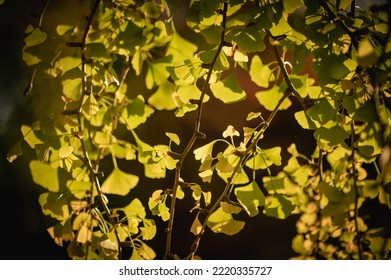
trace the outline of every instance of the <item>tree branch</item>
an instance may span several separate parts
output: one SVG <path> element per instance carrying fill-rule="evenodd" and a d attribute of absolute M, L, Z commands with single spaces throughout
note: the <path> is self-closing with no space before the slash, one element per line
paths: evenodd
<path fill-rule="evenodd" d="M 110 223 L 114 229 L 118 245 L 118 257 L 120 260 L 122 253 L 121 244 L 117 230 L 115 227 L 116 223 L 111 215 L 111 212 L 104 198 L 101 188 L 100 182 L 98 177 L 100 173 L 93 165 L 86 147 L 84 137 L 84 132 L 82 116 L 83 114 L 82 104 L 83 106 L 84 97 L 88 94 L 90 94 L 87 88 L 87 75 L 83 75 L 82 80 L 82 92 L 79 103 L 77 111 L 78 135 L 81 143 L 81 147 L 84 157 L 85 163 L 90 174 L 91 180 L 97 191 L 100 202 L 100 204 L 105 211 L 107 216 Z M 87 37 L 89 32 L 96 12 L 100 4 L 100 0 L 96 0 L 94 3 L 88 16 L 82 39 L 79 45 L 81 52 L 81 69 L 83 73 L 86 73 L 86 66 L 88 62 L 86 58 L 86 43 Z"/>
<path fill-rule="evenodd" d="M 217 49 L 212 61 L 209 66 L 208 72 L 200 95 L 199 102 L 193 133 L 190 139 L 181 155 L 176 167 L 174 183 L 172 191 L 172 198 L 170 208 L 170 217 L 168 223 L 167 230 L 166 248 L 165 252 L 164 259 L 172 258 L 171 248 L 173 227 L 175 214 L 176 200 L 177 193 L 180 182 L 182 166 L 184 161 L 197 139 L 198 138 L 205 138 L 205 134 L 200 132 L 200 128 L 203 106 L 203 101 L 205 97 L 207 91 L 209 87 L 209 82 L 216 62 L 224 45 L 225 34 L 227 14 L 228 6 L 228 2 L 224 0 L 223 8 L 221 13 L 223 18 L 222 21 L 222 29 L 220 41 Z"/>

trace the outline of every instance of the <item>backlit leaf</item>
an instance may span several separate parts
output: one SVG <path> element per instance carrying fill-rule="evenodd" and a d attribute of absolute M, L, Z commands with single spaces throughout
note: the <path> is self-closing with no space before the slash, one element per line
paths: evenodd
<path fill-rule="evenodd" d="M 261 105 L 263 105 L 267 110 L 272 111 L 275 109 L 280 100 L 284 97 L 284 93 L 282 92 L 281 91 L 279 87 L 275 86 L 271 88 L 272 89 L 257 92 L 255 95 Z M 284 110 L 289 108 L 291 105 L 291 101 L 287 98 L 286 98 L 279 107 L 280 110 Z"/>
<path fill-rule="evenodd" d="M 137 184 L 139 180 L 138 176 L 132 175 L 134 174 L 129 174 L 122 171 L 118 168 L 114 168 L 110 175 L 107 178 L 103 183 L 102 186 L 102 192 L 109 194 L 125 195 L 129 193 L 130 190 L 134 188 Z"/>
<path fill-rule="evenodd" d="M 165 82 L 158 87 L 157 91 L 153 92 L 155 93 L 149 97 L 148 102 L 150 104 L 155 108 L 159 110 L 165 110 L 163 109 L 170 110 L 176 108 L 176 105 L 174 101 L 173 96 L 174 93 L 176 88 L 173 84 L 169 82 Z"/>
<path fill-rule="evenodd" d="M 262 51 L 265 49 L 265 45 L 263 41 L 263 39 L 265 35 L 264 31 L 256 25 L 254 25 L 247 27 L 238 29 L 234 29 L 234 30 L 230 32 L 229 36 L 232 36 L 233 42 L 234 40 L 237 44 L 240 50 L 246 52 L 253 52 Z"/>
<path fill-rule="evenodd" d="M 137 217 L 143 219 L 146 217 L 146 212 L 144 207 L 141 202 L 138 198 L 135 198 L 127 205 L 123 208 L 123 210 L 127 217 Z"/>
<path fill-rule="evenodd" d="M 202 225 L 198 218 L 198 214 L 197 214 L 192 224 L 190 231 L 192 233 L 195 235 L 196 235 L 200 234 L 202 229 Z"/>
<path fill-rule="evenodd" d="M 156 225 L 154 220 L 150 219 L 144 219 L 143 222 L 143 227 L 140 228 L 141 232 L 141 237 L 142 235 L 143 240 L 150 240 L 154 238 L 156 234 L 157 230 Z"/>
<path fill-rule="evenodd" d="M 61 158 L 65 158 L 71 155 L 73 151 L 73 146 L 72 146 L 68 143 L 67 143 L 61 147 L 59 151 L 59 155 Z"/>
<path fill-rule="evenodd" d="M 296 112 L 294 115 L 295 118 L 302 128 L 306 129 L 310 129 L 312 130 L 317 128 L 317 125 L 313 122 L 311 118 L 307 116 L 306 112 L 302 110 L 303 111 Z"/>
<path fill-rule="evenodd" d="M 246 162 L 246 166 L 252 169 L 256 170 L 261 169 L 265 169 L 269 168 L 273 164 L 278 166 L 281 165 L 281 147 L 273 147 L 275 148 L 265 149 L 259 149 L 257 154 L 255 155 Z"/>
<path fill-rule="evenodd" d="M 166 136 L 170 138 L 169 139 L 177 145 L 181 144 L 180 143 L 180 139 L 177 134 L 168 132 L 166 132 Z"/>
<path fill-rule="evenodd" d="M 271 199 L 265 206 L 264 212 L 266 215 L 281 219 L 287 218 L 290 214 L 291 216 L 292 212 L 295 208 L 291 202 L 282 195 L 280 194 L 274 194 Z"/>
<path fill-rule="evenodd" d="M 165 56 L 167 57 L 160 58 L 148 63 L 148 70 L 145 78 L 146 80 L 146 85 L 148 89 L 152 89 L 153 88 L 157 85 L 161 85 L 167 82 L 167 79 L 170 75 L 166 68 L 171 65 L 170 64 L 172 57 L 170 56 Z"/>
<path fill-rule="evenodd" d="M 37 28 L 29 34 L 25 39 L 25 47 L 30 47 L 38 45 L 42 43 L 46 40 L 47 36 L 46 33 L 42 32 L 39 28 Z"/>
<path fill-rule="evenodd" d="M 148 205 L 153 215 L 156 215 L 161 217 L 163 221 L 167 221 L 170 217 L 169 209 L 165 204 L 165 198 L 163 194 L 162 196 L 162 190 L 156 190 L 149 199 Z"/>
<path fill-rule="evenodd" d="M 234 190 L 236 196 L 238 200 L 244 209 L 251 218 L 259 213 L 258 207 L 263 206 L 265 203 L 265 197 L 258 185 L 255 181 L 254 181 L 249 184 L 242 187 L 236 187 Z"/>
<path fill-rule="evenodd" d="M 81 95 L 81 90 L 82 79 L 77 79 L 79 78 L 75 79 L 67 79 L 62 81 L 63 88 L 63 92 L 66 97 L 74 101 L 76 101 L 80 99 Z"/>
<path fill-rule="evenodd" d="M 217 233 L 223 233 L 228 235 L 232 235 L 236 234 L 243 229 L 245 223 L 242 221 L 233 220 L 232 215 L 225 212 L 223 210 L 220 206 L 215 212 L 211 214 L 207 222 L 208 227 L 214 232 Z"/>
<path fill-rule="evenodd" d="M 229 125 L 225 131 L 224 131 L 222 135 L 224 138 L 236 136 L 240 136 L 240 133 L 231 125 Z"/>
<path fill-rule="evenodd" d="M 44 193 L 40 194 L 38 201 L 42 208 L 42 210 L 44 214 L 56 219 L 62 221 L 69 217 L 70 213 L 69 212 L 69 208 L 67 204 L 67 200 L 66 196 L 61 193 L 60 193 L 46 192 L 48 193 Z"/>
<path fill-rule="evenodd" d="M 246 98 L 246 94 L 236 79 L 234 75 L 231 75 L 220 81 L 214 84 L 210 85 L 211 90 L 215 97 L 219 99 L 225 103 L 234 103 L 245 99 Z"/>
<path fill-rule="evenodd" d="M 317 139 L 318 143 L 321 147 L 328 148 L 339 144 L 349 137 L 349 133 L 348 133 L 338 125 L 333 126 L 329 128 L 323 127 L 318 128 L 314 133 L 314 137 Z"/>
<path fill-rule="evenodd" d="M 122 111 L 121 116 L 119 120 L 124 123 L 125 123 L 128 129 L 134 129 L 143 123 L 145 123 L 148 117 L 151 116 L 154 111 L 154 109 L 150 106 L 145 104 L 144 99 L 143 97 L 139 95 L 129 103 L 127 107 L 123 110 Z"/>
<path fill-rule="evenodd" d="M 261 58 L 257 55 L 255 55 L 252 60 L 249 73 L 252 81 L 256 83 L 257 85 L 261 87 L 268 88 L 269 86 L 269 82 L 275 81 L 275 77 L 273 73 L 267 65 L 263 65 Z"/>
<path fill-rule="evenodd" d="M 60 190 L 59 171 L 57 168 L 52 168 L 50 164 L 43 163 L 36 161 L 31 161 L 29 167 L 30 165 L 30 169 L 34 183 L 35 183 L 45 188 L 50 191 L 54 192 L 58 192 Z"/>
<path fill-rule="evenodd" d="M 220 203 L 220 205 L 224 212 L 231 214 L 237 214 L 241 212 L 242 210 L 242 208 L 233 204 L 226 202 L 225 203 L 224 201 Z"/>

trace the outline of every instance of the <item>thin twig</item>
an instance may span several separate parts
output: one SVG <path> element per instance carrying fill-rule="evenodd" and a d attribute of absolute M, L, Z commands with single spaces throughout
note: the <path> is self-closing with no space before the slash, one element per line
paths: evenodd
<path fill-rule="evenodd" d="M 178 161 L 176 166 L 174 183 L 172 191 L 172 196 L 170 208 L 170 216 L 166 230 L 167 231 L 166 248 L 165 252 L 164 259 L 172 258 L 171 248 L 173 227 L 174 219 L 175 215 L 176 199 L 178 188 L 180 181 L 182 166 L 184 161 L 194 144 L 198 138 L 203 138 L 206 136 L 200 132 L 200 128 L 203 105 L 203 101 L 205 97 L 207 91 L 209 87 L 209 82 L 211 78 L 214 66 L 217 60 L 224 45 L 225 34 L 226 24 L 228 5 L 227 1 L 224 1 L 223 8 L 221 12 L 223 18 L 221 23 L 222 29 L 220 41 L 217 49 L 212 61 L 211 61 L 207 75 L 201 93 L 198 104 L 198 108 L 193 132 L 192 136 L 187 144 Z"/>
<path fill-rule="evenodd" d="M 87 94 L 90 94 L 87 88 L 87 75 L 83 75 L 82 82 L 82 92 L 78 108 L 77 121 L 78 119 L 78 133 L 81 144 L 81 148 L 84 156 L 85 163 L 91 176 L 92 182 L 96 189 L 100 200 L 100 204 L 105 211 L 109 221 L 112 226 L 113 226 L 118 245 L 118 258 L 120 259 L 122 254 L 122 250 L 119 235 L 115 226 L 116 223 L 111 215 L 111 212 L 105 200 L 102 192 L 100 183 L 99 178 L 99 173 L 93 165 L 86 147 L 84 139 L 84 132 L 82 119 L 83 111 L 82 107 L 84 98 Z M 88 17 L 81 42 L 77 45 L 81 48 L 81 69 L 83 73 L 86 73 L 86 66 L 87 62 L 86 55 L 86 43 L 87 37 L 89 32 L 96 12 L 100 4 L 100 0 L 96 0 L 93 5 L 90 13 Z"/>

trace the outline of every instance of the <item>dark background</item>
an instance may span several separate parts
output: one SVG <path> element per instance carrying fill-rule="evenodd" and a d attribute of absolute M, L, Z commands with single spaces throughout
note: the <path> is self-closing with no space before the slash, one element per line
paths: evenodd
<path fill-rule="evenodd" d="M 24 66 L 21 56 L 21 50 L 23 46 L 24 31 L 30 22 L 34 13 L 39 13 L 47 1 L 41 0 L 7 0 L 0 7 L 0 26 L 1 30 L 0 57 L 0 189 L 1 196 L 0 209 L 0 236 L 4 247 L 0 252 L 0 259 L 68 259 L 66 249 L 56 245 L 45 229 L 55 222 L 43 215 L 38 200 L 38 195 L 45 190 L 32 182 L 28 164 L 29 160 L 34 157 L 34 152 L 28 149 L 27 145 L 23 145 L 24 155 L 11 164 L 6 160 L 6 153 L 20 137 L 20 124 L 29 124 L 33 121 L 31 107 L 29 103 L 31 97 L 26 97 L 22 94 L 28 82 L 31 71 Z M 290 248 L 292 239 L 295 234 L 295 223 L 297 216 L 292 216 L 285 220 L 278 220 L 261 214 L 254 218 L 242 217 L 246 222 L 245 228 L 236 236 L 228 236 L 207 231 L 201 243 L 198 253 L 203 259 L 287 259 L 295 255 Z M 213 119 L 202 123 L 202 130 L 208 135 L 208 139 L 218 138 L 229 123 L 241 127 L 248 111 L 263 110 L 254 97 L 255 87 L 251 83 L 242 85 L 250 95 L 244 104 L 224 105 L 217 101 L 208 102 L 205 107 L 205 120 Z M 284 151 L 291 142 L 296 142 L 299 150 L 309 154 L 314 146 L 312 135 L 301 130 L 297 123 L 292 121 L 292 113 L 300 109 L 295 103 L 289 110 L 281 112 L 268 131 L 265 140 L 266 147 L 282 146 Z M 187 253 L 193 237 L 188 231 L 192 222 L 186 208 L 181 208 L 185 203 L 179 203 L 174 230 L 173 252 L 183 255 Z M 185 138 L 190 136 L 194 114 L 184 119 L 183 123 L 177 124 L 175 119 L 170 119 L 163 111 L 150 119 L 151 125 L 164 130 L 171 125 L 181 130 Z M 164 255 L 165 235 L 163 231 L 164 225 L 156 216 L 158 228 L 158 236 L 148 244 L 156 250 L 159 259 Z M 154 180 L 144 180 L 147 186 L 143 195 L 146 199 L 154 189 L 162 187 Z M 139 134 L 150 137 L 151 129 L 140 128 Z M 246 111 L 242 111 L 243 106 L 247 106 Z M 114 201 L 121 199 L 113 197 Z"/>

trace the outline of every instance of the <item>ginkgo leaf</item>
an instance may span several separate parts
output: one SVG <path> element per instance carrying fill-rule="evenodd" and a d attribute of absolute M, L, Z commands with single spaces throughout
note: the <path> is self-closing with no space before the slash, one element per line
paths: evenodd
<path fill-rule="evenodd" d="M 255 119 L 261 117 L 261 113 L 259 112 L 251 112 L 247 115 L 246 120 L 249 121 L 253 119 Z"/>
<path fill-rule="evenodd" d="M 208 217 L 207 225 L 213 232 L 218 233 L 223 233 L 228 235 L 232 235 L 236 234 L 244 228 L 245 222 L 241 221 L 238 221 L 233 219 L 231 214 L 225 213 L 221 206 L 216 211 L 211 214 L 209 218 Z"/>
<path fill-rule="evenodd" d="M 236 187 L 234 191 L 236 196 L 238 200 L 250 217 L 252 217 L 258 214 L 259 212 L 258 207 L 263 206 L 265 203 L 265 197 L 258 185 L 255 181 L 254 181 L 249 184 L 241 187 Z"/>
<path fill-rule="evenodd" d="M 167 78 L 168 78 L 170 74 L 167 70 L 167 67 L 171 65 L 170 64 L 172 57 L 170 56 L 165 56 L 167 57 L 160 58 L 148 63 L 148 70 L 145 78 L 147 88 L 150 89 L 154 88 L 157 85 L 161 85 L 167 82 Z"/>
<path fill-rule="evenodd" d="M 25 47 L 30 47 L 38 45 L 42 43 L 46 40 L 47 36 L 46 33 L 43 32 L 39 29 L 41 28 L 35 28 L 25 39 Z"/>
<path fill-rule="evenodd" d="M 148 204 L 149 208 L 154 216 L 155 215 L 156 215 L 161 217 L 163 221 L 167 221 L 170 217 L 169 209 L 165 204 L 165 199 L 163 194 L 162 196 L 163 191 L 161 190 L 156 190 L 149 199 Z"/>
<path fill-rule="evenodd" d="M 65 158 L 69 156 L 73 153 L 73 146 L 72 146 L 68 143 L 67 143 L 62 146 L 61 147 L 59 151 L 59 155 L 61 158 Z"/>
<path fill-rule="evenodd" d="M 263 64 L 261 58 L 257 55 L 255 55 L 252 60 L 249 72 L 251 80 L 259 86 L 261 87 L 268 88 L 269 86 L 269 82 L 275 81 L 275 77 L 273 73 L 268 66 Z"/>
<path fill-rule="evenodd" d="M 81 88 L 82 83 L 82 79 L 67 79 L 62 81 L 63 88 L 63 92 L 66 97 L 72 100 L 76 101 L 80 99 L 82 89 Z"/>
<path fill-rule="evenodd" d="M 232 125 L 229 125 L 225 131 L 224 131 L 222 135 L 224 138 L 236 136 L 240 136 L 239 130 L 238 132 Z"/>
<path fill-rule="evenodd" d="M 201 160 L 199 161 L 204 162 L 207 157 L 207 156 L 211 155 L 213 148 L 214 144 L 219 140 L 215 140 L 211 142 L 194 150 L 195 159 L 197 160 Z"/>
<path fill-rule="evenodd" d="M 142 235 L 143 240 L 150 240 L 154 238 L 157 232 L 157 228 L 154 220 L 150 219 L 144 219 L 143 222 L 143 227 L 140 228 L 141 232 L 141 237 Z"/>
<path fill-rule="evenodd" d="M 170 42 L 167 50 L 166 55 L 170 55 L 173 57 L 173 61 L 183 61 L 184 58 L 193 58 L 194 54 L 197 50 L 198 46 L 180 36 L 178 32 L 174 32 L 172 38 Z"/>
<path fill-rule="evenodd" d="M 143 96 L 139 95 L 129 103 L 127 107 L 123 110 L 122 111 L 121 116 L 119 120 L 123 123 L 125 123 L 127 128 L 131 130 L 136 128 L 143 123 L 145 123 L 148 118 L 154 113 L 154 109 L 150 106 L 146 104 Z"/>
<path fill-rule="evenodd" d="M 284 219 L 288 217 L 288 216 L 292 214 L 292 212 L 295 208 L 291 201 L 290 201 L 284 196 L 280 194 L 274 194 L 270 201 L 265 205 L 264 213 L 269 216 L 276 217 L 274 218 Z"/>
<path fill-rule="evenodd" d="M 240 50 L 246 52 L 253 52 L 262 51 L 265 49 L 265 45 L 263 41 L 263 39 L 265 35 L 264 31 L 255 24 L 251 26 L 238 29 L 233 29 L 230 33 L 229 35 L 232 35 L 233 40 L 236 42 Z"/>
<path fill-rule="evenodd" d="M 284 94 L 279 87 L 275 86 L 268 90 L 257 92 L 255 95 L 261 105 L 263 105 L 267 110 L 272 111 L 274 110 L 284 96 Z M 291 105 L 292 104 L 289 98 L 285 98 L 285 99 L 279 107 L 279 110 L 283 110 L 288 109 Z"/>
<path fill-rule="evenodd" d="M 133 217 L 135 216 L 139 218 L 144 219 L 146 216 L 146 212 L 144 207 L 141 202 L 138 198 L 135 198 L 127 205 L 123 208 L 123 210 L 127 217 Z"/>
<path fill-rule="evenodd" d="M 245 92 L 240 85 L 234 75 L 230 75 L 222 80 L 210 85 L 210 88 L 214 96 L 222 101 L 227 104 L 232 103 L 233 103 L 246 99 L 246 94 Z"/>
<path fill-rule="evenodd" d="M 237 214 L 241 212 L 242 210 L 242 208 L 238 206 L 223 201 L 223 202 L 220 203 L 220 205 L 224 212 L 231 214 Z"/>
<path fill-rule="evenodd" d="M 181 144 L 180 143 L 180 139 L 177 134 L 168 132 L 166 132 L 166 136 L 170 138 L 169 139 L 177 145 Z"/>
<path fill-rule="evenodd" d="M 202 225 L 198 217 L 198 214 L 197 214 L 192 224 L 190 231 L 192 233 L 195 235 L 197 235 L 201 233 L 202 229 Z"/>
<path fill-rule="evenodd" d="M 31 161 L 29 167 L 30 165 L 30 170 L 32 175 L 33 181 L 37 184 L 43 187 L 52 192 L 57 192 L 61 189 L 60 188 L 59 169 L 55 168 L 52 168 L 50 164 L 43 163 L 36 161 Z"/>
<path fill-rule="evenodd" d="M 115 194 L 124 196 L 124 195 L 128 194 L 130 190 L 134 188 L 138 183 L 139 179 L 139 177 L 135 175 L 126 173 L 122 171 L 118 168 L 114 168 L 110 175 L 107 178 L 102 185 L 102 192 L 109 194 Z"/>
<path fill-rule="evenodd" d="M 174 93 L 176 88 L 173 84 L 169 82 L 165 82 L 159 86 L 157 90 L 154 94 L 149 97 L 148 102 L 150 104 L 155 108 L 159 110 L 171 110 L 177 107 L 174 101 L 173 97 L 173 93 Z"/>
<path fill-rule="evenodd" d="M 68 204 L 67 197 L 61 193 L 47 192 L 40 194 L 40 195 L 38 200 L 44 214 L 56 219 L 60 221 L 62 221 L 69 217 L 70 213 L 69 212 L 69 208 Z"/>

